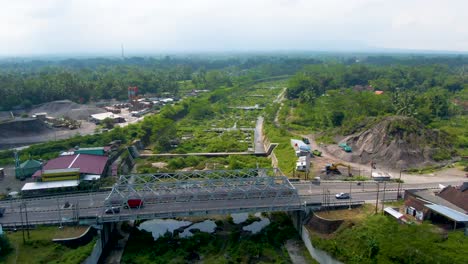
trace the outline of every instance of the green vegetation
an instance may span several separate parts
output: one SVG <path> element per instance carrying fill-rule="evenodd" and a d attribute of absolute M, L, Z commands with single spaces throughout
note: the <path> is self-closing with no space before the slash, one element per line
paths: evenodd
<path fill-rule="evenodd" d="M 195 261 L 199 258 L 203 258 L 203 262 L 208 264 L 229 263 L 290 263 L 289 256 L 283 246 L 286 240 L 293 238 L 298 238 L 297 234 L 288 216 L 283 213 L 274 213 L 270 215 L 271 223 L 260 232 L 256 234 L 242 231 L 242 226 L 247 224 L 236 225 L 226 219 L 216 221 L 218 227 L 214 234 L 198 233 L 189 238 L 181 238 L 167 234 L 155 241 L 150 233 L 134 229 L 126 248 L 122 259 L 122 263 L 186 263 L 191 261 Z M 146 245 L 143 249 L 140 245 Z"/>
<path fill-rule="evenodd" d="M 449 136 L 450 141 L 447 147 L 453 144 L 460 154 L 465 155 L 468 144 L 468 129 L 466 119 L 466 99 L 468 95 L 468 82 L 456 70 L 436 65 L 427 65 L 419 67 L 409 67 L 400 65 L 391 67 L 373 66 L 362 64 L 356 64 L 346 67 L 340 64 L 325 65 L 306 66 L 290 80 L 287 93 L 287 97 L 295 102 L 288 105 L 292 108 L 288 117 L 287 127 L 296 130 L 301 126 L 305 128 L 310 127 L 327 131 L 320 140 L 325 143 L 332 143 L 330 136 L 337 133 L 346 135 L 360 131 L 369 127 L 381 118 L 390 115 L 399 115 L 413 117 L 430 128 L 438 129 Z M 433 159 L 437 161 L 449 159 L 453 154 L 449 149 L 439 149 L 433 155 Z M 402 124 L 398 129 L 405 131 L 412 131 L 416 124 L 410 122 Z M 384 92 L 380 94 L 374 93 L 374 89 Z M 445 138 L 442 134 L 441 141 Z"/>
<path fill-rule="evenodd" d="M 84 246 L 73 249 L 52 242 L 52 239 L 60 237 L 64 237 L 64 233 L 70 236 L 80 235 L 74 232 L 72 227 L 65 227 L 61 230 L 56 227 L 38 227 L 39 228 L 30 231 L 31 238 L 26 240 L 26 244 L 23 244 L 22 236 L 22 232 L 7 233 L 7 237 L 10 241 L 12 249 L 7 256 L 0 260 L 7 264 L 12 263 L 55 263 L 60 264 L 65 263 L 70 264 L 77 263 L 75 264 L 81 263 L 89 256 L 95 244 L 96 240 L 94 240 Z M 83 232 L 83 229 L 77 229 L 78 231 Z"/>
<path fill-rule="evenodd" d="M 403 225 L 399 224 L 393 219 L 386 216 L 376 215 L 369 217 L 353 226 L 348 226 L 341 228 L 331 237 L 326 239 L 313 236 L 312 241 L 315 246 L 324 250 L 331 254 L 337 259 L 346 263 L 462 263 L 466 263 L 466 254 L 468 251 L 468 238 L 461 231 L 451 232 L 445 235 L 432 225 L 426 223 L 419 225 Z"/>
<path fill-rule="evenodd" d="M 231 169 L 256 168 L 257 166 L 261 168 L 267 168 L 271 167 L 271 163 L 267 158 L 263 157 L 232 155 L 228 157 L 222 157 L 210 158 L 198 156 L 179 157 L 169 158 L 157 158 L 137 159 L 137 173 L 145 173 L 168 172 L 183 169 L 204 170 L 202 169 L 218 170 Z M 151 164 L 161 162 L 168 165 L 159 168 Z"/>

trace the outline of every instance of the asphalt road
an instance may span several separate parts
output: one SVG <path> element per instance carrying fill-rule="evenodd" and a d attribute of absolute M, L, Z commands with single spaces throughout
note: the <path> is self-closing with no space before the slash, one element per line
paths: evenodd
<path fill-rule="evenodd" d="M 108 196 L 109 192 L 98 192 L 85 194 L 63 195 L 48 197 L 21 199 L 0 202 L 0 207 L 6 209 L 4 216 L 0 218 L 0 224 L 5 223 L 21 223 L 20 204 L 26 204 L 28 217 L 28 221 L 32 223 L 36 221 L 56 221 L 73 219 L 77 214 L 81 217 L 95 217 L 99 216 L 112 217 L 104 214 L 104 200 Z M 308 182 L 293 182 L 293 186 L 297 189 L 301 199 L 300 203 L 319 203 L 324 201 L 324 193 L 330 202 L 346 202 L 349 200 L 339 200 L 334 197 L 336 193 L 344 192 L 351 193 L 351 201 L 375 201 L 377 194 L 377 185 L 379 188 L 379 200 L 383 199 L 384 183 L 379 184 L 366 182 L 359 185 L 355 182 L 323 182 L 319 185 Z M 297 202 L 286 198 L 273 200 L 273 198 L 261 199 L 254 199 L 215 200 L 203 201 L 168 202 L 164 203 L 158 202 L 151 203 L 146 203 L 141 213 L 162 212 L 177 212 L 191 210 L 204 210 L 245 208 L 249 208 L 265 206 L 273 204 L 277 206 L 297 204 Z M 385 187 L 385 199 L 396 199 L 397 195 L 398 183 L 387 183 Z M 431 183 L 429 184 L 401 184 L 401 193 L 406 189 L 429 188 L 438 188 L 438 183 Z M 136 213 L 134 210 L 122 209 L 120 214 L 125 215 Z M 24 206 L 22 210 L 23 221 L 27 221 Z M 67 202 L 73 205 L 68 208 L 63 207 Z M 459 184 L 459 182 L 454 182 L 450 184 Z"/>

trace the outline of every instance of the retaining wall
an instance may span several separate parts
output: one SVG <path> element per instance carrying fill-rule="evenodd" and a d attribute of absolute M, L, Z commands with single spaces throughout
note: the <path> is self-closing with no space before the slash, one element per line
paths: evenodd
<path fill-rule="evenodd" d="M 303 241 L 311 256 L 317 261 L 321 264 L 343 264 L 343 263 L 335 259 L 326 252 L 322 250 L 318 249 L 314 247 L 311 241 L 309 232 L 305 226 L 302 226 L 302 228 L 301 237 Z"/>
<path fill-rule="evenodd" d="M 97 234 L 96 230 L 92 227 L 90 226 L 83 234 L 77 237 L 60 239 L 53 239 L 52 241 L 59 244 L 72 248 L 77 248 L 77 247 L 85 245 L 92 241 L 96 234 Z"/>
<path fill-rule="evenodd" d="M 332 233 L 338 229 L 340 225 L 345 221 L 343 220 L 330 220 L 322 218 L 318 216 L 314 213 L 312 213 L 312 218 L 308 221 L 307 225 L 309 226 L 319 233 L 328 234 Z"/>

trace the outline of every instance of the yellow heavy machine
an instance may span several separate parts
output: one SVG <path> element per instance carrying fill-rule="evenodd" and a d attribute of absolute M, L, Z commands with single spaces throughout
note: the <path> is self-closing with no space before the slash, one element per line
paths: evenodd
<path fill-rule="evenodd" d="M 331 164 L 327 164 L 325 167 L 325 171 L 327 175 L 332 174 L 336 174 L 340 175 L 342 174 L 340 170 L 338 168 L 339 166 L 346 167 L 348 170 L 348 176 L 352 176 L 351 170 L 351 166 L 343 163 L 333 163 Z"/>

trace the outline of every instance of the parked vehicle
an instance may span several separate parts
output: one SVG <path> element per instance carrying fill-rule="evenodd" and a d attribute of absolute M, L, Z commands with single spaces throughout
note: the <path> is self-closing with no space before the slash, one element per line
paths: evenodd
<path fill-rule="evenodd" d="M 351 170 L 351 166 L 343 163 L 334 163 L 330 164 L 327 164 L 325 167 L 325 171 L 327 175 L 331 174 L 340 175 L 342 174 L 340 170 L 337 168 L 340 166 L 346 167 L 348 170 L 348 176 L 352 176 Z"/>
<path fill-rule="evenodd" d="M 130 199 L 127 201 L 127 205 L 125 205 L 125 208 L 138 208 L 142 207 L 144 203 L 142 199 Z"/>
<path fill-rule="evenodd" d="M 115 214 L 120 213 L 120 207 L 112 207 L 105 210 L 106 215 L 107 214 Z"/>
<path fill-rule="evenodd" d="M 346 152 L 352 152 L 352 148 L 345 143 L 341 143 L 340 142 L 339 147 L 345 151 Z"/>
<path fill-rule="evenodd" d="M 322 155 L 322 152 L 316 149 L 314 150 L 313 150 L 312 154 L 319 157 Z"/>
<path fill-rule="evenodd" d="M 306 144 L 310 144 L 310 142 L 308 138 L 302 138 L 302 141 Z"/>
<path fill-rule="evenodd" d="M 335 195 L 336 199 L 350 199 L 350 194 L 348 193 L 339 193 Z"/>
<path fill-rule="evenodd" d="M 2 217 L 5 211 L 5 208 L 0 208 L 0 217 Z"/>

